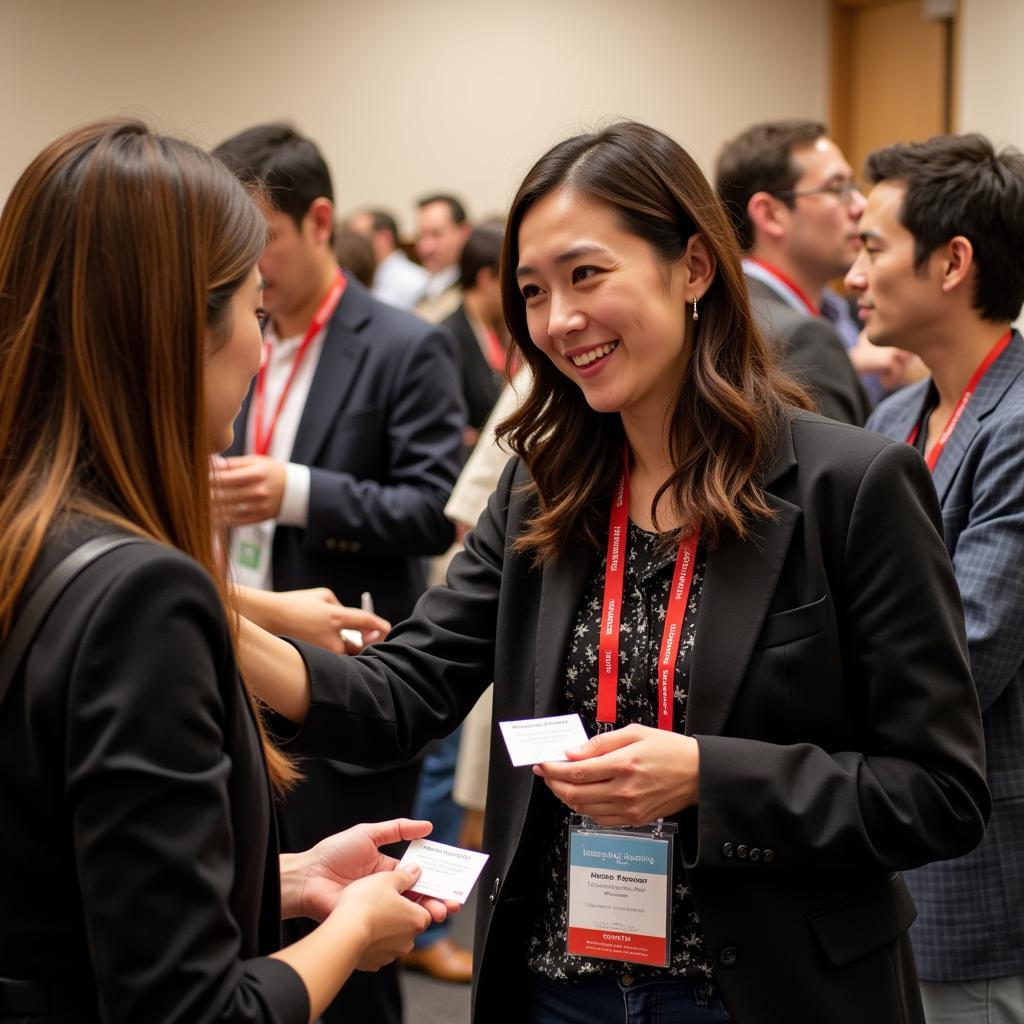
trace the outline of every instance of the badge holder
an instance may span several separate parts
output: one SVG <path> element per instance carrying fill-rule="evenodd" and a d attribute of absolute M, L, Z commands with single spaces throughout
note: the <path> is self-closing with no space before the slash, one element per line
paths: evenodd
<path fill-rule="evenodd" d="M 665 967 L 670 963 L 670 952 L 673 846 L 678 825 L 660 820 L 649 825 L 626 828 L 600 827 L 591 818 L 573 813 L 569 821 L 568 908 L 567 953 L 575 956 Z"/>

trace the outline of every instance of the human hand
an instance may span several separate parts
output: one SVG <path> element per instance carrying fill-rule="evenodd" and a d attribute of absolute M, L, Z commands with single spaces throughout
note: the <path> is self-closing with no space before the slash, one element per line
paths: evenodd
<path fill-rule="evenodd" d="M 923 365 L 917 357 L 906 351 L 893 346 L 876 346 L 868 338 L 866 330 L 862 330 L 854 347 L 849 350 L 850 359 L 858 373 L 876 373 L 882 386 L 887 391 L 892 391 L 927 374 L 926 369 L 922 375 L 921 369 Z"/>
<path fill-rule="evenodd" d="M 211 492 L 214 517 L 221 524 L 228 527 L 237 527 L 276 518 L 280 511 L 286 480 L 285 464 L 266 456 L 254 454 L 224 458 L 216 456 L 211 460 L 210 474 Z"/>
<path fill-rule="evenodd" d="M 266 599 L 272 603 L 273 632 L 303 640 L 338 654 L 357 652 L 363 646 L 341 636 L 342 629 L 359 631 L 362 635 L 364 644 L 372 643 L 384 637 L 392 628 L 388 621 L 369 612 L 342 605 L 330 589 L 322 588 L 267 593 Z"/>
<path fill-rule="evenodd" d="M 305 916 L 320 922 L 335 908 L 343 892 L 356 880 L 381 872 L 390 872 L 397 867 L 398 861 L 380 851 L 379 846 L 428 836 L 432 829 L 432 823 L 402 818 L 378 823 L 363 823 L 326 838 L 302 854 L 282 855 L 282 900 L 285 916 Z M 458 904 L 410 894 L 409 899 L 422 905 L 434 921 L 443 921 L 448 913 L 458 910 Z"/>
<path fill-rule="evenodd" d="M 339 915 L 348 927 L 361 930 L 363 935 L 363 951 L 357 964 L 358 970 L 375 971 L 412 950 L 414 938 L 429 926 L 432 918 L 427 909 L 403 895 L 420 877 L 421 871 L 415 864 L 404 869 L 379 872 L 354 881 L 343 892 L 332 913 Z"/>
<path fill-rule="evenodd" d="M 621 729 L 597 735 L 580 747 L 568 752 L 569 762 L 549 762 L 534 766 L 533 772 L 541 777 L 556 796 L 574 811 L 587 815 L 603 826 L 639 825 L 674 814 L 697 802 L 699 781 L 699 748 L 694 738 L 665 730 L 632 724 Z"/>

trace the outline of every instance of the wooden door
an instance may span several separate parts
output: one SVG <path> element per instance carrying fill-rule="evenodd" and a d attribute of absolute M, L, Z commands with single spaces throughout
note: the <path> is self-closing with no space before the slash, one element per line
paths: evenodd
<path fill-rule="evenodd" d="M 924 139 L 938 133 L 954 131 L 955 50 L 958 12 L 956 0 L 832 0 L 832 134 L 859 176 L 868 152 L 890 143 Z"/>

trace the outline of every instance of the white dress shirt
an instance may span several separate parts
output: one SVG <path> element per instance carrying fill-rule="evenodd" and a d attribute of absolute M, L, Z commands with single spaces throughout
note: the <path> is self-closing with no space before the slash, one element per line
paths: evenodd
<path fill-rule="evenodd" d="M 376 298 L 402 309 L 412 309 L 424 295 L 429 275 L 425 269 L 409 259 L 403 251 L 396 249 L 378 264 L 374 274 L 372 292 Z"/>
<path fill-rule="evenodd" d="M 298 427 L 320 357 L 328 324 L 312 341 L 288 393 L 276 424 L 267 456 L 285 463 L 286 478 L 280 511 L 277 518 L 232 530 L 230 557 L 231 579 L 239 584 L 266 590 L 274 589 L 271 557 L 274 532 L 277 524 L 303 527 L 307 525 L 311 474 L 308 467 L 289 462 Z M 280 341 L 269 327 L 265 339 L 270 345 L 270 360 L 267 368 L 264 401 L 264 424 L 269 423 L 284 388 L 305 332 Z M 255 401 L 250 403 L 246 429 L 245 453 L 253 453 L 255 433 Z"/>

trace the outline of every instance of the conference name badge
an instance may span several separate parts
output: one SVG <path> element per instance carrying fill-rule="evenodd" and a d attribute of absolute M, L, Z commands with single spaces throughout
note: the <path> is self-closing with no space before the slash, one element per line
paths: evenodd
<path fill-rule="evenodd" d="M 639 828 L 617 829 L 600 827 L 585 816 L 571 815 L 569 827 L 568 908 L 567 954 L 578 956 L 656 966 L 669 966 L 670 950 L 672 849 L 677 825 L 659 822 Z"/>
<path fill-rule="evenodd" d="M 250 540 L 242 540 L 238 546 L 238 560 L 241 565 L 248 569 L 257 571 L 260 569 L 262 558 L 262 549 L 260 543 Z"/>

